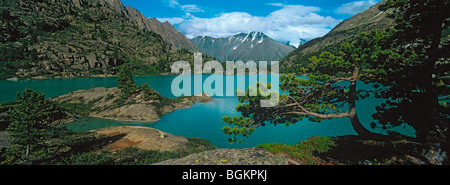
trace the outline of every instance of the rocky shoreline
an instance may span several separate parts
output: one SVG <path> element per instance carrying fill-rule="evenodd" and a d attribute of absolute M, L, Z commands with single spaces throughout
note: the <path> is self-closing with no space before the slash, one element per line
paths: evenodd
<path fill-rule="evenodd" d="M 117 87 L 111 88 L 99 87 L 86 90 L 79 90 L 49 99 L 66 110 L 68 116 L 58 123 L 60 124 L 69 122 L 84 116 L 120 121 L 135 122 L 155 122 L 159 120 L 161 116 L 165 115 L 177 110 L 189 108 L 197 102 L 207 103 L 214 100 L 208 94 L 203 93 L 195 96 L 173 98 L 165 98 L 161 96 L 153 96 L 150 98 L 145 98 L 143 93 L 138 92 L 125 99 L 120 97 L 121 90 Z M 108 138 L 113 138 L 106 146 L 102 147 L 99 151 L 105 151 L 114 153 L 123 151 L 128 148 L 136 148 L 142 151 L 156 150 L 162 152 L 169 151 L 186 150 L 189 138 L 178 136 L 155 129 L 147 127 L 125 126 L 116 126 L 107 128 L 92 130 L 88 133 L 103 135 Z M 280 154 L 275 155 L 263 148 L 258 147 L 242 149 L 218 149 L 214 147 L 200 153 L 196 153 L 180 158 L 176 158 L 155 163 L 155 165 L 286 165 L 291 164 L 291 160 L 285 155 Z M 8 133 L 5 130 L 0 133 L 0 148 L 2 148 L 10 146 Z"/>
<path fill-rule="evenodd" d="M 204 103 L 213 101 L 213 99 L 208 95 L 204 93 L 200 95 L 187 97 L 155 99 L 149 98 L 145 98 L 143 94 L 135 94 L 129 98 L 124 100 L 119 97 L 121 91 L 117 87 L 111 88 L 100 87 L 87 90 L 80 90 L 56 97 L 52 98 L 51 101 L 55 102 L 65 107 L 75 107 L 84 110 L 86 116 L 119 121 L 140 122 L 155 122 L 159 120 L 161 116 L 168 114 L 174 111 L 191 107 L 195 102 L 202 102 Z"/>
<path fill-rule="evenodd" d="M 169 103 L 163 103 L 164 100 L 150 99 L 146 100 L 141 98 L 142 94 L 135 94 L 125 101 L 121 101 L 119 95 L 121 91 L 117 88 L 108 88 L 100 87 L 87 90 L 79 90 L 60 96 L 52 98 L 51 101 L 64 105 L 76 105 L 88 108 L 90 113 L 86 116 L 119 121 L 140 122 L 154 122 L 159 120 L 162 115 L 168 114 L 174 111 L 191 107 L 194 103 L 199 102 L 204 103 L 214 101 L 211 97 L 204 93 L 200 95 L 170 99 Z M 152 150 L 169 151 L 183 148 L 187 141 L 186 137 L 176 136 L 156 129 L 145 127 L 123 126 L 116 126 L 90 131 L 91 133 L 103 134 L 109 137 L 120 137 L 115 141 L 106 146 L 103 150 L 118 151 L 131 147 L 135 147 L 145 150 Z M 178 159 L 174 159 L 157 163 L 154 165 L 288 165 L 290 160 L 284 155 L 274 155 L 265 149 L 261 148 L 249 148 L 245 149 L 217 149 L 190 155 L 186 157 Z"/>
<path fill-rule="evenodd" d="M 118 152 L 127 148 L 134 147 L 143 150 L 151 150 L 168 151 L 185 150 L 187 146 L 188 138 L 167 133 L 153 128 L 134 126 L 115 126 L 91 131 L 91 133 L 102 134 L 111 138 L 117 138 L 100 150 Z M 255 147 L 254 148 L 236 149 L 228 149 L 216 148 L 198 153 L 191 154 L 185 157 L 171 159 L 155 163 L 152 165 L 285 165 L 292 164 L 292 160 L 285 155 L 281 154 L 274 154 L 263 148 Z"/>
<path fill-rule="evenodd" d="M 173 135 L 153 128 L 148 127 L 130 126 L 115 126 L 111 127 L 89 131 L 92 133 L 102 134 L 108 137 L 115 137 L 118 138 L 114 141 L 112 141 L 101 150 L 119 151 L 131 147 L 135 147 L 139 149 L 148 150 L 171 151 L 179 149 L 183 149 L 188 141 L 185 137 Z"/>

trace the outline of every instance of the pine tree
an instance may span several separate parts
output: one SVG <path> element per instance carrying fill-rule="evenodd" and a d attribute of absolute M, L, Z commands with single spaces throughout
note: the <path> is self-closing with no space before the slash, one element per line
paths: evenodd
<path fill-rule="evenodd" d="M 120 67 L 120 69 L 118 75 L 119 76 L 117 81 L 118 85 L 118 87 L 121 91 L 121 95 L 119 96 L 123 99 L 126 99 L 130 97 L 133 93 L 135 93 L 138 88 L 137 87 L 132 77 L 132 72 L 130 66 L 126 63 Z"/>
<path fill-rule="evenodd" d="M 382 125 L 396 125 L 407 123 L 415 128 L 417 138 L 424 146 L 424 156 L 432 164 L 442 164 L 446 157 L 449 146 L 448 137 L 450 109 L 443 103 L 450 93 L 450 81 L 448 80 L 450 63 L 450 40 L 445 40 L 443 34 L 445 30 L 449 30 L 450 20 L 450 14 L 447 13 L 450 8 L 450 1 L 446 0 L 389 0 L 385 6 L 395 9 L 393 16 L 396 20 L 395 29 L 391 30 L 390 34 L 383 42 L 382 46 L 383 50 L 372 62 L 374 70 L 369 81 L 378 83 L 390 88 L 377 92 L 379 96 L 388 99 L 387 103 L 377 108 L 378 112 L 374 116 Z"/>
<path fill-rule="evenodd" d="M 11 122 L 7 130 L 10 135 L 12 144 L 17 147 L 22 155 L 18 155 L 26 160 L 33 152 L 45 147 L 45 143 L 47 139 L 47 135 L 51 124 L 60 118 L 58 110 L 52 103 L 45 99 L 44 95 L 41 92 L 37 93 L 33 90 L 27 88 L 22 92 L 22 96 L 18 92 L 15 106 L 8 111 L 8 118 Z"/>
<path fill-rule="evenodd" d="M 310 58 L 310 64 L 302 68 L 301 72 L 307 76 L 307 78 L 300 78 L 294 75 L 283 75 L 280 77 L 281 85 L 281 90 L 287 93 L 280 96 L 280 101 L 277 106 L 266 108 L 260 107 L 259 101 L 265 97 L 261 96 L 250 96 L 249 93 L 253 88 L 249 88 L 244 96 L 239 98 L 240 104 L 235 109 L 242 114 L 239 116 L 223 116 L 223 121 L 234 126 L 233 128 L 229 126 L 225 126 L 222 130 L 226 135 L 240 135 L 247 137 L 257 128 L 268 123 L 275 124 L 281 123 L 286 125 L 293 124 L 301 120 L 306 118 L 312 121 L 319 122 L 325 119 L 344 118 L 349 118 L 354 129 L 358 135 L 376 138 L 382 137 L 381 135 L 371 132 L 362 125 L 356 113 L 356 99 L 368 97 L 367 93 L 356 89 L 358 81 L 364 74 L 365 67 L 371 67 L 364 64 L 372 57 L 371 53 L 379 48 L 372 38 L 362 33 L 356 44 L 344 43 L 341 46 L 341 51 L 336 55 L 329 52 L 323 52 L 318 57 L 314 56 Z M 229 142 L 234 142 L 237 140 L 233 137 Z M 264 89 L 263 84 L 258 85 Z M 376 35 L 376 32 L 371 33 Z"/>

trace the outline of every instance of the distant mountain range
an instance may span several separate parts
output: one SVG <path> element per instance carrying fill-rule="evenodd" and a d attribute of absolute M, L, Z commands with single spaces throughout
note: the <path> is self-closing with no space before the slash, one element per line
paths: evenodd
<path fill-rule="evenodd" d="M 241 33 L 225 38 L 215 38 L 207 36 L 199 36 L 194 38 L 190 40 L 207 55 L 216 59 L 220 61 L 239 61 L 237 60 L 248 61 L 250 60 L 255 61 L 277 61 L 285 56 L 295 49 L 295 47 L 286 45 L 276 41 L 269 37 L 263 33 L 259 32 L 252 32 L 250 33 Z"/>
<path fill-rule="evenodd" d="M 383 30 L 391 28 L 394 26 L 394 20 L 386 16 L 394 10 L 390 9 L 385 9 L 383 6 L 388 0 L 383 0 L 369 9 L 350 18 L 340 23 L 327 34 L 325 36 L 311 40 L 300 46 L 280 61 L 280 72 L 293 73 L 299 72 L 301 67 L 309 63 L 309 58 L 318 55 L 323 51 L 337 52 L 341 43 L 353 41 L 361 32 L 368 32 L 375 29 L 379 30 Z"/>

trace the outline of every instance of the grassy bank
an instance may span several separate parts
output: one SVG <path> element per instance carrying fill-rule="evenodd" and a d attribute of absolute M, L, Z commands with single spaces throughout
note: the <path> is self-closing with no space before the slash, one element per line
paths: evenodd
<path fill-rule="evenodd" d="M 419 156 L 417 151 L 418 145 L 413 138 L 408 138 L 401 136 L 388 136 L 383 139 L 373 139 L 354 136 L 343 136 L 339 137 L 313 137 L 294 145 L 288 145 L 276 143 L 259 145 L 258 147 L 264 148 L 275 154 L 283 154 L 289 157 L 294 164 L 307 165 L 386 165 L 423 164 L 422 160 Z"/>

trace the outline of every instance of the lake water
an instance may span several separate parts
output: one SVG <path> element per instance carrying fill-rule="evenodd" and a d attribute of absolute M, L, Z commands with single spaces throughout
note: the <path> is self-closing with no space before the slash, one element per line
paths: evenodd
<path fill-rule="evenodd" d="M 288 127 L 282 124 L 277 126 L 271 125 L 267 125 L 259 128 L 246 140 L 240 144 L 229 144 L 227 140 L 230 137 L 222 133 L 221 128 L 226 125 L 220 118 L 224 115 L 239 115 L 234 109 L 239 102 L 236 96 L 224 97 L 219 97 L 213 96 L 214 101 L 207 103 L 196 103 L 190 108 L 176 111 L 162 117 L 161 120 L 155 123 L 129 123 L 93 118 L 84 118 L 68 124 L 67 128 L 80 131 L 102 128 L 119 125 L 123 125 L 146 126 L 154 128 L 176 135 L 187 137 L 197 137 L 209 140 L 214 145 L 221 148 L 246 148 L 255 146 L 262 143 L 274 143 L 295 144 L 312 136 L 335 136 L 352 135 L 356 134 L 352 127 L 348 118 L 325 120 L 319 124 L 308 120 L 304 120 Z M 116 77 L 94 77 L 89 78 L 50 79 L 34 80 L 6 81 L 0 81 L 0 102 L 3 102 L 15 100 L 16 93 L 23 91 L 26 87 L 41 91 L 45 94 L 47 98 L 65 94 L 75 90 L 86 89 L 97 87 L 113 87 L 117 86 Z M 172 81 L 178 76 L 139 76 L 133 78 L 138 85 L 146 83 L 166 97 L 174 97 L 171 90 Z M 373 122 L 371 115 L 376 112 L 375 107 L 384 101 L 380 99 L 370 98 L 357 101 L 357 112 L 360 119 L 365 127 L 374 132 L 386 134 L 386 130 L 369 128 L 370 122 Z M 410 136 L 414 136 L 415 130 L 408 125 L 404 124 L 390 130 Z M 246 81 L 239 81 L 238 78 L 234 78 L 234 83 L 248 83 L 249 75 L 245 76 Z M 358 88 L 371 88 L 360 82 Z M 225 79 L 230 75 L 223 75 L 224 84 L 226 84 Z M 210 76 L 208 75 L 203 75 L 203 81 Z"/>

